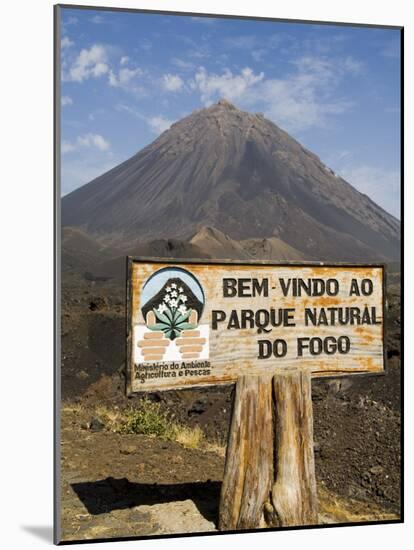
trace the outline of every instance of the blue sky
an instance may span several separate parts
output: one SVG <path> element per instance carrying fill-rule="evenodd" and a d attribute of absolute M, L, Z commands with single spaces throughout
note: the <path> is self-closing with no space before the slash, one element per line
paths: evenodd
<path fill-rule="evenodd" d="M 63 8 L 61 26 L 62 96 L 62 194 L 66 194 L 130 157 L 153 140 L 173 122 L 224 97 L 243 110 L 261 112 L 320 157 L 323 162 L 391 213 L 399 217 L 400 185 L 400 51 L 398 30 L 279 22 L 195 17 Z"/>

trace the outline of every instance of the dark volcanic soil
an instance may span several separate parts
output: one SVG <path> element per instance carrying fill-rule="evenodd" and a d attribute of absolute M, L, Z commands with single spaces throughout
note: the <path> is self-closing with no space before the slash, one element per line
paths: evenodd
<path fill-rule="evenodd" d="M 62 540 L 76 540 L 181 533 L 217 531 L 220 492 L 224 466 L 224 456 L 207 450 L 189 449 L 175 442 L 138 435 L 120 435 L 104 428 L 97 432 L 86 428 L 90 412 L 84 405 L 68 406 L 62 409 L 62 442 L 61 446 L 62 486 L 61 500 L 62 506 Z M 398 519 L 395 514 L 370 502 L 365 502 L 355 498 L 342 499 L 319 483 L 318 488 L 319 510 L 319 523 L 357 522 L 390 519 Z"/>

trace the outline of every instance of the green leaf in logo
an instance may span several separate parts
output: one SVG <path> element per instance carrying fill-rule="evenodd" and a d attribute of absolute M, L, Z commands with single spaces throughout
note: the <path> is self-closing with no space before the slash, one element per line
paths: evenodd
<path fill-rule="evenodd" d="M 186 313 L 182 314 L 179 314 L 175 320 L 175 324 L 177 325 L 180 324 L 188 319 L 192 311 L 190 308 Z"/>
<path fill-rule="evenodd" d="M 157 310 L 158 309 L 153 308 L 153 310 L 152 310 L 157 319 L 164 323 L 168 325 L 170 325 L 171 321 L 166 315 Z"/>
<path fill-rule="evenodd" d="M 163 331 L 171 329 L 169 324 L 161 323 L 157 323 L 153 325 L 148 325 L 148 329 L 152 330 L 153 331 Z"/>
<path fill-rule="evenodd" d="M 180 323 L 177 327 L 180 331 L 185 330 L 192 330 L 198 327 L 196 326 L 198 325 L 185 322 Z"/>

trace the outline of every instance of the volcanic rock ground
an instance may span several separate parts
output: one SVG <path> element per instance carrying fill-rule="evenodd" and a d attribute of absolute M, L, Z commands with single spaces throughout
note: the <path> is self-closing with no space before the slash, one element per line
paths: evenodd
<path fill-rule="evenodd" d="M 218 504 L 224 465 L 223 453 L 186 448 L 177 443 L 139 435 L 120 435 L 106 430 L 95 432 L 85 428 L 85 421 L 90 418 L 88 408 L 77 405 L 66 405 L 62 412 L 62 440 L 61 451 L 62 473 L 62 540 L 77 540 L 136 536 L 143 537 L 153 535 L 217 531 Z M 342 498 L 337 492 L 330 490 L 318 472 L 319 524 L 355 522 L 378 520 L 396 520 L 399 513 L 391 507 L 377 504 L 372 498 L 362 499 L 360 492 Z M 372 468 L 376 474 L 367 474 L 379 477 L 379 465 Z"/>

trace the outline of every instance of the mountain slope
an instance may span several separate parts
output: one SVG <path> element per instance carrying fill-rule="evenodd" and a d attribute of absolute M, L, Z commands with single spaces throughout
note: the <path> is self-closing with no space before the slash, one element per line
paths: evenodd
<path fill-rule="evenodd" d="M 92 266 L 121 254 L 120 250 L 110 248 L 103 245 L 79 229 L 71 227 L 64 227 L 61 234 L 61 265 L 63 271 L 72 270 L 80 272 L 86 269 L 90 269 Z"/>
<path fill-rule="evenodd" d="M 254 260 L 252 259 L 265 260 L 290 261 L 313 260 L 310 256 L 307 257 L 302 253 L 285 243 L 280 239 L 276 237 L 257 239 L 251 239 L 236 241 L 215 228 L 209 227 L 203 227 L 200 231 L 195 234 L 189 242 L 209 254 L 214 258 L 223 259 Z"/>
<path fill-rule="evenodd" d="M 128 160 L 62 199 L 62 224 L 81 228 L 107 245 L 132 246 L 137 241 L 159 238 L 175 238 L 187 240 L 203 226 L 212 226 L 225 233 L 233 240 L 276 237 L 305 256 L 318 259 L 347 260 L 399 259 L 399 224 L 397 220 L 330 170 L 313 154 L 262 115 L 243 112 L 223 100 L 209 108 L 196 111 L 173 125 L 153 142 Z"/>
<path fill-rule="evenodd" d="M 208 252 L 213 258 L 222 259 L 237 259 L 241 260 L 250 258 L 250 254 L 244 248 L 240 242 L 232 239 L 227 235 L 216 229 L 211 227 L 203 227 L 191 238 L 190 243 L 196 246 L 200 249 Z"/>
<path fill-rule="evenodd" d="M 272 237 L 265 239 L 250 239 L 242 241 L 241 242 L 244 248 L 252 259 L 269 260 L 278 260 L 279 262 L 290 261 L 296 261 L 315 260 L 312 256 L 303 253 L 295 249 L 277 237 Z"/>

